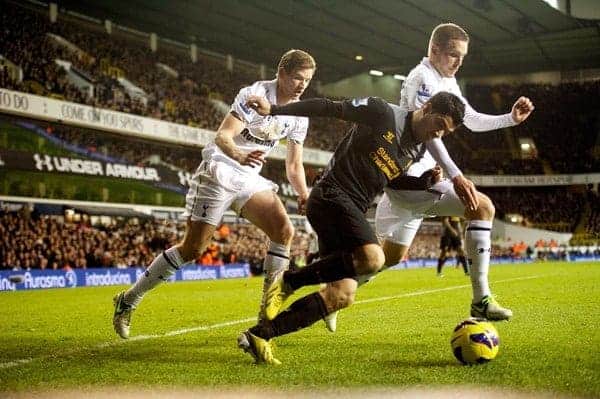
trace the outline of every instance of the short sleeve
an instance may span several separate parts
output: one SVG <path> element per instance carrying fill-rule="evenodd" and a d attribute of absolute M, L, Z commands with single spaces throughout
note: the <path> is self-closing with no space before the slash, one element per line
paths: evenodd
<path fill-rule="evenodd" d="M 293 130 L 289 131 L 288 138 L 298 143 L 302 143 L 305 141 L 307 134 L 309 122 L 308 118 L 304 117 L 298 117 L 294 126 Z"/>
<path fill-rule="evenodd" d="M 230 111 L 236 113 L 240 117 L 242 121 L 248 124 L 258 115 L 255 111 L 246 105 L 247 98 L 252 95 L 265 96 L 265 91 L 264 87 L 257 82 L 251 86 L 245 87 L 240 90 L 237 95 L 231 107 Z"/>

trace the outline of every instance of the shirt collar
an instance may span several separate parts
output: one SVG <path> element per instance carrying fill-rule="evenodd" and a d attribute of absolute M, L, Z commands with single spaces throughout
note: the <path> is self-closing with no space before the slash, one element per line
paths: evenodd
<path fill-rule="evenodd" d="M 452 78 L 448 78 L 441 75 L 435 67 L 431 63 L 428 57 L 424 57 L 421 62 L 421 64 L 422 64 L 431 70 L 432 70 L 435 76 L 438 80 L 442 81 L 446 79 L 454 79 Z"/>

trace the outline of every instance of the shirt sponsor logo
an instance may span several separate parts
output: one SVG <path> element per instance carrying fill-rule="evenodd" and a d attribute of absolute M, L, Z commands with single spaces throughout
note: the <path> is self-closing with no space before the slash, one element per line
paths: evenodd
<path fill-rule="evenodd" d="M 375 151 L 370 153 L 371 158 L 377 166 L 386 176 L 389 181 L 390 181 L 397 177 L 401 174 L 401 170 L 396 163 L 390 156 L 387 152 L 385 148 L 380 147 Z"/>
<path fill-rule="evenodd" d="M 261 145 L 269 147 L 273 147 L 277 144 L 278 140 L 263 140 L 256 137 L 251 134 L 248 129 L 244 129 L 241 133 L 240 135 L 245 139 L 248 141 Z"/>

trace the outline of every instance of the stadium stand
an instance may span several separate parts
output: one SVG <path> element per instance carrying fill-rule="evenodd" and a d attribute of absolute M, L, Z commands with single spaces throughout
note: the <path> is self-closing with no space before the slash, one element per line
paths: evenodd
<path fill-rule="evenodd" d="M 110 36 L 102 27 L 59 13 L 60 24 L 53 24 L 33 7 L 17 7 L 5 1 L 0 18 L 4 35 L 0 43 L 0 54 L 23 69 L 23 81 L 14 80 L 6 67 L 0 67 L 0 87 L 215 130 L 233 97 L 240 87 L 259 78 L 258 68 L 241 67 L 237 62 L 230 71 L 223 59 L 203 54 L 192 64 L 187 49 L 162 44 L 156 53 L 148 48 L 148 38 L 116 27 Z M 600 81 L 578 83 L 507 85 L 495 86 L 469 85 L 465 93 L 478 111 L 494 114 L 506 112 L 518 95 L 528 95 L 536 105 L 536 110 L 526 124 L 503 131 L 480 134 L 464 130 L 446 139 L 451 155 L 465 172 L 473 174 L 520 174 L 587 173 L 600 171 L 600 161 L 597 155 L 597 132 L 600 125 L 599 104 Z M 2 234 L 1 267 L 44 268 L 145 265 L 162 249 L 174 243 L 183 230 L 180 225 L 150 220 L 123 222 L 109 226 L 67 221 L 63 217 L 34 215 L 25 219 L 10 213 L 2 213 L 0 228 Z M 1 116 L 0 149 L 38 151 L 50 140 L 67 152 L 94 159 L 109 159 L 141 166 L 160 164 L 178 171 L 193 173 L 201 159 L 199 147 L 131 138 L 119 134 L 21 118 Z M 600 211 L 598 193 L 583 186 L 551 187 L 533 188 L 482 188 L 494 201 L 499 216 L 517 213 L 523 216 L 525 225 L 559 231 L 577 233 L 582 242 L 597 242 L 600 231 Z M 227 239 L 215 236 L 215 242 L 197 262 L 213 264 L 234 259 L 247 261 L 258 268 L 266 251 L 265 237 L 252 226 L 233 224 Z M 305 146 L 332 151 L 348 127 L 345 123 L 328 119 L 313 118 Z M 426 232 L 418 235 L 409 256 L 434 259 L 438 252 L 438 233 Z M 280 184 L 285 182 L 285 170 L 281 161 L 269 161 L 263 169 L 262 175 Z M 25 144 L 6 133 L 10 126 L 24 126 L 40 138 Z M 293 246 L 296 263 L 302 265 L 307 241 L 306 233 L 299 228 Z M 520 138 L 531 138 L 536 146 L 536 152 L 525 157 L 520 153 L 518 143 Z M 12 182 L 4 184 L 3 190 L 14 195 L 29 195 L 32 189 Z M 94 87 L 93 92 L 72 84 L 64 65 Z M 518 248 L 495 247 L 494 254 L 507 257 L 522 256 L 524 251 Z M 320 171 L 318 167 L 306 166 L 307 180 L 312 181 Z M 65 198 L 69 190 L 46 190 L 60 198 Z M 313 88 L 305 96 L 317 96 Z"/>
<path fill-rule="evenodd" d="M 21 7 L 5 7 L 1 16 L 6 38 L 0 45 L 0 54 L 23 68 L 24 78 L 22 83 L 13 82 L 4 69 L 0 75 L 2 87 L 65 98 L 70 101 L 216 130 L 222 116 L 212 101 L 221 100 L 228 106 L 239 88 L 259 78 L 258 71 L 236 66 L 232 72 L 227 69 L 224 61 L 203 55 L 193 64 L 186 50 L 172 45 L 161 45 L 155 53 L 148 48 L 147 39 L 116 28 L 110 36 L 101 27 L 59 14 L 60 23 L 52 24 L 35 10 Z M 507 112 L 517 95 L 528 95 L 538 107 L 527 123 L 503 132 L 471 133 L 465 129 L 446 140 L 453 156 L 467 173 L 492 174 L 584 173 L 599 169 L 600 161 L 593 154 L 595 135 L 584 134 L 597 127 L 600 82 L 564 83 L 550 86 L 538 84 L 490 86 L 469 85 L 465 93 L 478 111 L 494 114 Z M 346 125 L 338 121 L 314 118 L 305 146 L 332 151 L 346 129 Z M 56 64 L 55 59 L 64 60 L 94 84 L 94 96 L 88 96 L 67 81 L 64 69 Z M 522 159 L 516 146 L 520 137 L 532 137 L 537 146 L 537 153 L 530 159 Z M 138 96 L 120 82 L 120 77 L 144 91 Z M 573 159 L 563 149 L 570 148 L 579 156 Z M 562 109 L 577 109 L 577 113 L 555 112 Z M 312 97 L 318 94 L 311 89 L 305 96 Z M 56 40 L 56 36 L 65 39 L 68 45 Z M 22 26 L 33 27 L 23 33 Z M 560 134 L 547 134 L 557 130 Z"/>
<path fill-rule="evenodd" d="M 175 244 L 182 238 L 184 222 L 162 221 L 135 218 L 123 219 L 114 219 L 108 224 L 99 223 L 92 225 L 89 218 L 85 217 L 80 221 L 70 220 L 65 216 L 42 215 L 23 206 L 18 212 L 0 211 L 0 269 L 53 269 L 99 267 L 124 267 L 146 265 L 163 250 Z M 195 261 L 204 265 L 219 265 L 233 261 L 248 262 L 256 272 L 260 272 L 268 245 L 266 236 L 257 228 L 249 224 L 232 223 L 218 229 L 213 237 L 213 244 Z M 308 234 L 303 230 L 297 229 L 294 239 L 292 257 L 300 264 L 305 257 L 305 252 L 308 247 Z"/>

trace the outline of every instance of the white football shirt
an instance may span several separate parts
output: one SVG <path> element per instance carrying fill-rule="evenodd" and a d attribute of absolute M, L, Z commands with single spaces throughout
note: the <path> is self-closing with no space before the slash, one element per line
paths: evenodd
<path fill-rule="evenodd" d="M 479 113 L 472 108 L 462 94 L 455 77 L 443 77 L 433 66 L 429 61 L 428 57 L 424 57 L 419 65 L 412 69 L 404 82 L 401 92 L 400 101 L 400 107 L 410 111 L 414 111 L 419 108 L 438 92 L 444 91 L 449 92 L 461 98 L 465 104 L 465 112 L 464 123 L 471 131 L 489 131 L 516 125 L 510 113 L 499 115 L 491 115 Z M 420 176 L 424 172 L 434 167 L 436 163 L 431 154 L 427 151 L 419 162 L 414 163 L 409 169 L 407 174 L 411 176 Z"/>
<path fill-rule="evenodd" d="M 306 137 L 308 126 L 308 118 L 293 116 L 261 116 L 252 109 L 246 106 L 247 98 L 252 95 L 265 97 L 272 104 L 277 104 L 276 80 L 269 81 L 257 81 L 252 85 L 241 89 L 237 95 L 231 107 L 231 112 L 235 113 L 247 125 L 240 134 L 234 137 L 233 141 L 239 149 L 247 153 L 259 150 L 265 152 L 265 158 L 284 137 L 299 143 L 303 143 Z M 234 167 L 242 173 L 259 173 L 261 167 L 244 166 L 226 155 L 213 141 L 202 152 L 203 160 L 222 161 Z"/>

